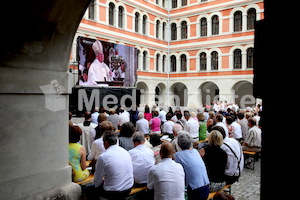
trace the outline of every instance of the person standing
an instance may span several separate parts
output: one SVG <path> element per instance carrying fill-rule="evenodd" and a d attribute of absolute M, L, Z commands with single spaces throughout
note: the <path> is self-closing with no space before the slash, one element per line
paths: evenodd
<path fill-rule="evenodd" d="M 92 48 L 96 57 L 95 59 L 90 66 L 88 72 L 88 83 L 87 85 L 95 86 L 100 85 L 96 82 L 99 81 L 111 81 L 110 69 L 109 68 L 104 62 L 103 46 L 99 40 L 97 40 L 93 43 Z"/>
<path fill-rule="evenodd" d="M 184 170 L 181 164 L 175 162 L 172 159 L 174 152 L 173 145 L 169 142 L 164 142 L 161 146 L 160 152 L 161 160 L 157 165 L 153 165 L 150 169 L 148 175 L 148 179 L 147 188 L 151 190 L 154 189 L 154 200 L 184 200 L 184 196 L 185 188 L 184 181 L 185 175 Z"/>
<path fill-rule="evenodd" d="M 195 144 L 195 142 L 199 141 L 199 125 L 198 121 L 197 121 L 193 118 L 191 116 L 189 112 L 185 112 L 184 116 L 187 121 L 185 124 L 184 130 L 190 133 L 190 134 L 192 138 L 192 140 Z"/>
<path fill-rule="evenodd" d="M 180 134 L 178 137 L 178 144 L 182 150 L 175 153 L 175 161 L 183 166 L 185 173 L 185 184 L 187 188 L 187 194 L 189 200 L 207 200 L 209 193 L 209 184 L 210 184 L 207 173 L 205 165 L 198 151 L 192 147 L 192 139 L 191 135 L 187 134 Z"/>

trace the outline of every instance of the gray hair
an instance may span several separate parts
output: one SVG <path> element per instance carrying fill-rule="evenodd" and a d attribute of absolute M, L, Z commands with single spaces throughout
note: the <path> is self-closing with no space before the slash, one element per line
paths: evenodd
<path fill-rule="evenodd" d="M 138 131 L 136 132 L 132 135 L 132 141 L 134 142 L 141 143 L 145 142 L 144 134 Z"/>
<path fill-rule="evenodd" d="M 178 137 L 178 143 L 179 147 L 183 150 L 189 149 L 192 145 L 192 138 L 190 134 L 185 131 L 180 131 L 180 133 Z"/>
<path fill-rule="evenodd" d="M 144 113 L 140 112 L 138 114 L 138 118 L 140 119 L 144 118 Z"/>
<path fill-rule="evenodd" d="M 172 128 L 173 132 L 177 133 L 178 135 L 181 130 L 182 132 L 182 126 L 180 124 L 176 123 L 175 122 Z"/>

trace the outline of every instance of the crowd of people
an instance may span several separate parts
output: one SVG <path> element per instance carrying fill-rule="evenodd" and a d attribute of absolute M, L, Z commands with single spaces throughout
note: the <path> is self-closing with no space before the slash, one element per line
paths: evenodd
<path fill-rule="evenodd" d="M 160 200 L 165 199 L 185 199 L 185 194 L 189 200 L 206 200 L 210 192 L 217 192 L 227 185 L 238 181 L 244 168 L 251 160 L 244 158 L 243 150 L 261 152 L 261 130 L 260 123 L 261 107 L 240 109 L 233 106 L 215 110 L 214 106 L 205 108 L 196 112 L 182 111 L 179 107 L 173 112 L 172 107 L 167 111 L 154 105 L 151 109 L 147 104 L 142 112 L 137 111 L 128 112 L 122 107 L 117 110 L 112 109 L 108 111 L 96 107 L 93 112 L 85 112 L 83 123 L 73 124 L 70 113 L 69 130 L 69 162 L 73 170 L 73 181 L 78 182 L 88 177 L 90 173 L 94 173 L 94 184 L 87 186 L 84 190 L 85 199 L 97 199 L 102 196 L 108 199 L 125 199 L 129 194 L 132 187 L 138 187 L 147 186 L 148 192 L 147 198 Z M 91 161 L 91 170 L 87 170 L 86 159 Z M 221 195 L 217 196 L 225 196 L 229 199 L 228 195 Z"/>

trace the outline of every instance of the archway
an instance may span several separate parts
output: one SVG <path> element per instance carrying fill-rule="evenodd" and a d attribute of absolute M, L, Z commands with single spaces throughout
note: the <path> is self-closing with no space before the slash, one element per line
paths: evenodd
<path fill-rule="evenodd" d="M 242 108 L 255 106 L 256 100 L 255 102 L 255 98 L 253 95 L 253 84 L 248 81 L 240 81 L 236 83 L 235 83 L 232 88 L 232 91 L 234 95 L 235 103 L 236 103 Z"/>
<path fill-rule="evenodd" d="M 159 106 L 166 106 L 167 94 L 166 87 L 164 83 L 160 83 L 156 86 L 155 91 L 155 104 Z"/>
<path fill-rule="evenodd" d="M 147 104 L 148 104 L 149 100 L 149 89 L 146 83 L 144 82 L 138 82 L 137 85 L 137 89 L 140 90 L 140 105 L 138 106 L 143 106 Z"/>
<path fill-rule="evenodd" d="M 188 90 L 185 84 L 184 84 L 180 82 L 176 82 L 178 83 L 174 83 L 170 88 L 170 105 L 175 106 L 182 106 L 186 107 L 187 106 L 188 98 Z"/>
<path fill-rule="evenodd" d="M 210 105 L 213 101 L 219 101 L 219 88 L 215 83 L 208 81 L 210 82 L 205 82 L 201 84 L 199 88 L 201 92 L 200 91 L 201 96 L 201 100 L 204 107 L 206 104 Z"/>

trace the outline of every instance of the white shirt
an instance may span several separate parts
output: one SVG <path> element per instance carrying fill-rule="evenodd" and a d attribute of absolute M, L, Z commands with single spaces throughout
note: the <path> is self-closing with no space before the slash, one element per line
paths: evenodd
<path fill-rule="evenodd" d="M 97 160 L 97 159 L 102 153 L 106 152 L 106 150 L 103 143 L 103 136 L 100 138 L 99 138 L 92 143 L 91 148 L 91 152 L 88 156 L 88 160 Z"/>
<path fill-rule="evenodd" d="M 89 126 L 84 126 L 83 123 L 81 123 L 77 125 L 81 128 L 82 132 L 80 143 L 81 144 L 86 148 L 87 153 L 88 155 L 91 151 L 91 139 L 90 134 L 91 130 L 96 128 L 97 126 L 97 124 L 92 123 L 91 122 Z"/>
<path fill-rule="evenodd" d="M 134 181 L 133 176 L 133 170 L 131 158 L 129 154 L 126 150 L 121 147 L 117 145 L 111 145 L 107 150 L 107 151 L 100 155 L 97 160 L 95 173 L 94 176 L 94 182 L 96 187 L 100 186 L 103 182 L 102 176 L 105 179 L 103 187 L 105 191 L 122 191 L 130 189 L 133 185 Z"/>
<path fill-rule="evenodd" d="M 184 200 L 185 184 L 185 174 L 183 168 L 181 164 L 177 163 L 170 158 L 163 158 L 158 164 L 151 167 L 148 174 L 148 182 L 147 187 L 150 189 L 154 189 L 154 200 Z"/>
<path fill-rule="evenodd" d="M 231 124 L 234 128 L 234 133 L 233 137 L 236 139 L 238 139 L 242 138 L 242 132 L 241 125 L 239 124 L 235 121 Z"/>
<path fill-rule="evenodd" d="M 97 124 L 98 124 L 98 116 L 101 115 L 97 112 L 93 112 L 95 113 L 91 114 L 91 117 L 92 123 Z"/>
<path fill-rule="evenodd" d="M 225 172 L 226 175 L 231 176 L 237 176 L 239 175 L 238 162 L 240 159 L 240 172 L 242 172 L 244 167 L 244 158 L 241 146 L 239 142 L 235 139 L 233 138 L 225 137 L 223 141 L 223 143 L 225 143 L 231 147 L 229 148 L 229 147 L 224 144 L 220 147 L 227 153 L 227 162 Z M 237 159 L 233 153 L 234 152 L 236 155 L 237 157 Z M 233 152 L 229 149 L 232 148 Z"/>
<path fill-rule="evenodd" d="M 119 121 L 119 126 L 122 126 L 123 123 L 128 122 L 130 121 L 130 117 L 125 111 L 122 113 L 120 113 L 118 117 Z"/>
<path fill-rule="evenodd" d="M 260 148 L 261 146 L 261 129 L 256 126 L 252 126 L 254 127 L 250 128 L 244 141 L 244 142 L 248 144 L 249 147 L 253 147 Z"/>
<path fill-rule="evenodd" d="M 167 113 L 163 110 L 162 109 L 159 113 L 158 119 L 159 117 L 162 122 L 166 122 L 167 120 L 166 119 L 166 115 Z"/>
<path fill-rule="evenodd" d="M 199 124 L 195 119 L 191 118 L 185 123 L 184 130 L 190 133 L 193 139 L 198 138 L 199 136 Z"/>
<path fill-rule="evenodd" d="M 95 59 L 91 65 L 90 66 L 88 73 L 88 85 L 97 85 L 99 84 L 95 81 L 105 81 L 106 78 L 106 81 L 110 81 L 111 79 L 111 77 L 109 75 L 109 71 L 110 71 L 108 67 L 104 62 L 100 63 L 100 62 L 96 57 Z"/>
<path fill-rule="evenodd" d="M 134 179 L 136 183 L 141 183 L 139 184 L 146 183 L 147 183 L 147 177 L 149 169 L 155 164 L 154 152 L 145 145 L 144 144 L 140 144 L 133 149 L 129 150 L 129 154 L 130 154 L 132 160 L 133 168 Z"/>
<path fill-rule="evenodd" d="M 173 122 L 169 120 L 170 121 L 165 122 L 163 125 L 163 132 L 166 133 L 173 134 L 173 128 L 174 122 Z"/>
<path fill-rule="evenodd" d="M 149 122 L 144 118 L 139 119 L 136 123 L 136 131 L 139 131 L 144 134 L 148 134 L 149 132 Z"/>
<path fill-rule="evenodd" d="M 218 122 L 214 125 L 216 126 L 220 126 L 225 130 L 226 136 L 227 137 L 229 137 L 228 129 L 225 124 L 226 123 L 221 122 Z"/>

